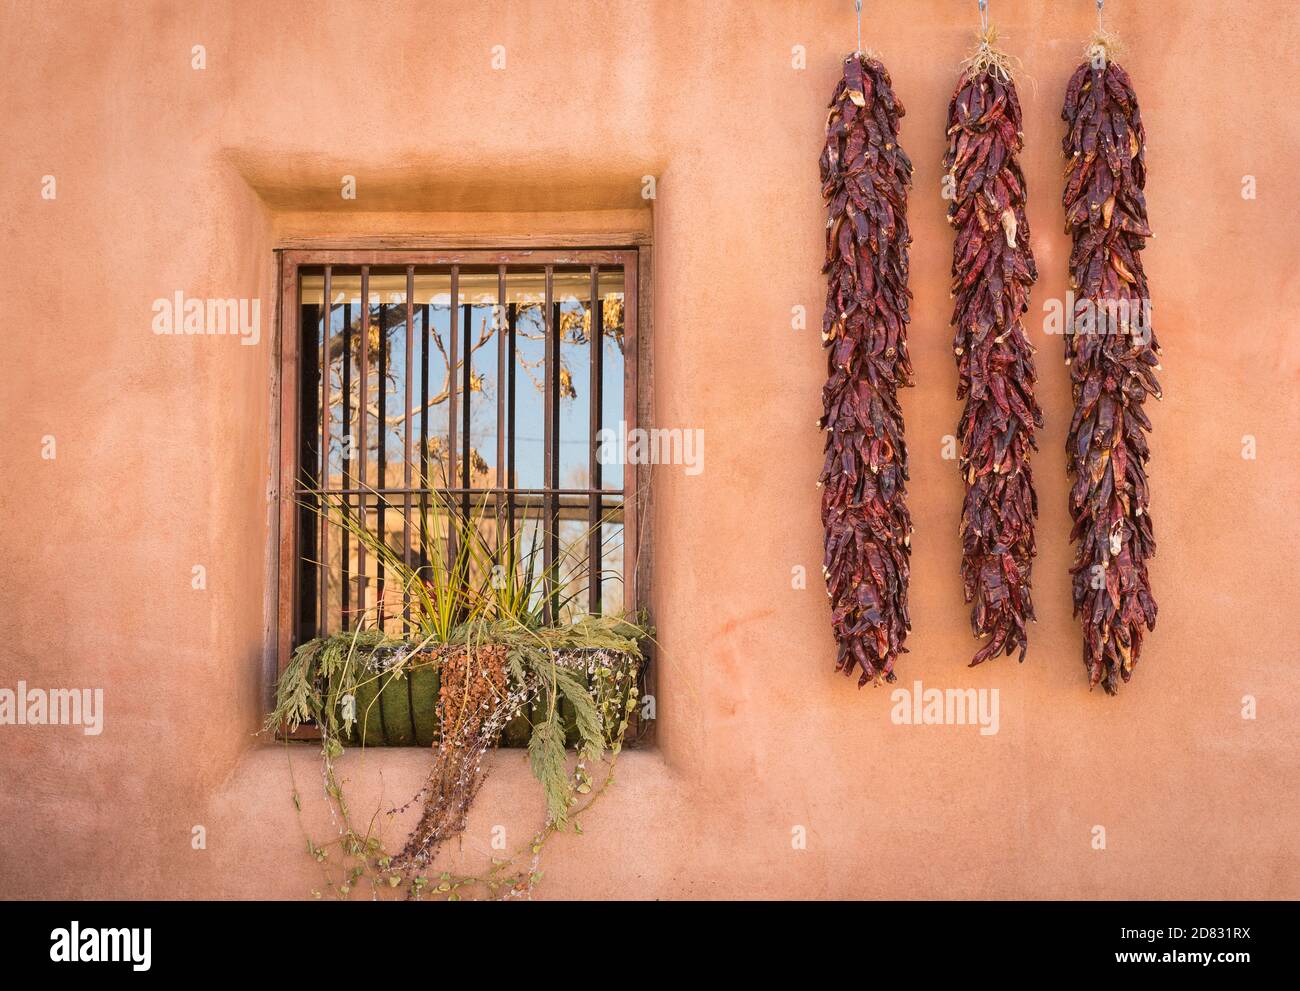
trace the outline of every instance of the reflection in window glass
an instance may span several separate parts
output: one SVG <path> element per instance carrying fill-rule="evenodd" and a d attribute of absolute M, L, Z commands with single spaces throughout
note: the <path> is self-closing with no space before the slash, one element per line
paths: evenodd
<path fill-rule="evenodd" d="M 449 273 L 425 274 L 417 270 L 414 280 L 415 325 L 419 351 L 419 370 L 417 375 L 418 403 L 414 408 L 418 415 L 417 436 L 420 440 L 420 456 L 419 475 L 434 487 L 447 487 L 448 462 L 449 394 L 451 380 L 450 357 L 450 297 L 451 281 Z"/>
<path fill-rule="evenodd" d="M 553 308 L 559 331 L 558 416 L 558 487 L 562 489 L 585 489 L 590 487 L 590 437 L 589 433 L 592 379 L 591 368 L 591 277 L 589 267 L 578 270 L 556 270 L 553 279 Z"/>
<path fill-rule="evenodd" d="M 624 560 L 624 530 L 622 519 L 621 500 L 616 500 L 613 507 L 607 506 L 604 516 L 605 521 L 601 526 L 601 557 L 600 570 L 601 592 L 601 612 L 606 613 L 620 613 L 624 606 L 623 568 Z"/>
<path fill-rule="evenodd" d="M 544 271 L 512 270 L 507 273 L 506 284 L 507 319 L 514 322 L 514 344 L 513 479 L 513 487 L 535 489 L 545 487 L 544 440 L 545 357 L 545 275 Z"/>
<path fill-rule="evenodd" d="M 390 633 L 403 633 L 405 561 L 426 578 L 452 555 L 446 501 L 483 516 L 477 524 L 486 554 L 472 564 L 473 581 L 488 581 L 488 569 L 511 541 L 540 597 L 545 557 L 551 557 L 562 621 L 592 610 L 623 611 L 623 488 L 626 472 L 618 457 L 594 464 L 591 444 L 602 427 L 618 435 L 625 415 L 624 284 L 622 267 L 599 267 L 593 300 L 592 267 L 567 258 L 551 270 L 549 290 L 552 305 L 547 320 L 548 276 L 543 266 L 457 265 L 414 267 L 408 328 L 407 268 L 394 261 L 368 267 L 364 300 L 359 265 L 328 267 L 318 267 L 300 269 L 300 483 L 310 504 L 313 490 L 323 487 L 348 518 L 381 536 L 393 556 L 379 560 L 343 527 L 319 525 L 318 506 L 307 505 L 297 517 L 301 551 L 295 600 L 300 637 L 379 623 Z M 548 373 L 553 391 L 553 463 L 546 463 L 546 401 Z M 549 346 L 558 363 L 547 369 L 548 322 L 555 335 Z M 406 489 L 408 444 L 413 492 Z"/>
<path fill-rule="evenodd" d="M 406 273 L 377 273 L 372 269 L 369 280 L 369 315 L 370 339 L 368 398 L 368 432 L 367 445 L 368 474 L 374 479 L 370 484 L 380 489 L 390 486 L 399 487 L 404 484 L 404 456 L 406 405 Z"/>
<path fill-rule="evenodd" d="M 461 270 L 459 280 L 463 353 L 469 356 L 469 375 L 468 390 L 469 430 L 467 436 L 462 436 L 459 456 L 469 468 L 469 488 L 484 488 L 496 485 L 498 404 L 498 288 L 498 274 L 495 268 L 489 271 Z M 464 371 L 461 367 L 461 395 L 465 396 Z"/>
<path fill-rule="evenodd" d="M 601 404 L 601 427 L 621 436 L 619 428 L 625 417 L 624 406 L 624 286 L 623 269 L 601 269 L 599 276 L 599 292 L 601 301 L 602 345 L 602 379 L 606 384 L 602 391 Z M 624 471 L 620 458 L 611 463 L 603 464 L 601 468 L 601 488 L 620 490 L 624 487 Z"/>

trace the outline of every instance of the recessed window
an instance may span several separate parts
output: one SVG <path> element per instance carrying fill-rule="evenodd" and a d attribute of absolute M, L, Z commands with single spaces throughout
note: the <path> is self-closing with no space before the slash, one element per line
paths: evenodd
<path fill-rule="evenodd" d="M 433 574 L 435 554 L 445 563 L 457 539 L 447 520 L 457 514 L 495 530 L 492 546 L 548 576 L 567 593 L 543 604 L 552 620 L 634 608 L 636 471 L 608 453 L 620 450 L 608 439 L 636 426 L 636 250 L 415 252 L 306 250 L 283 252 L 280 662 L 296 643 L 364 625 L 398 635 L 409 630 L 410 593 L 348 528 L 323 522 L 330 511 L 367 527 L 404 566 Z"/>

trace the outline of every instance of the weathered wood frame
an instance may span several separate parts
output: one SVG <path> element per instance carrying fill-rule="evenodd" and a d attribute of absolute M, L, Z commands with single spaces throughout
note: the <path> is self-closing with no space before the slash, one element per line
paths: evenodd
<path fill-rule="evenodd" d="M 452 247 L 412 243 L 401 247 L 388 239 L 371 239 L 346 247 L 319 241 L 278 248 L 279 296 L 276 336 L 278 380 L 278 473 L 273 497 L 277 503 L 275 544 L 278 559 L 275 638 L 278 672 L 285 668 L 293 651 L 298 601 L 297 569 L 300 558 L 297 505 L 300 466 L 298 462 L 300 423 L 300 270 L 304 267 L 360 267 L 364 286 L 370 268 L 404 268 L 410 277 L 420 267 L 499 266 L 503 277 L 507 266 L 544 267 L 550 276 L 555 266 L 623 267 L 624 277 L 624 416 L 629 434 L 649 412 L 648 390 L 641 366 L 648 355 L 648 309 L 649 251 L 643 235 L 627 234 L 624 247 L 566 247 L 566 238 L 556 238 L 554 246 L 530 247 L 497 239 L 499 247 Z M 649 466 L 627 463 L 622 494 L 624 537 L 624 607 L 629 613 L 648 606 L 644 545 Z M 548 340 L 556 332 L 547 307 Z M 504 494 L 510 491 L 498 475 L 498 487 Z M 548 450 L 546 459 L 549 474 L 552 459 Z M 616 489 L 606 491 L 612 496 L 620 494 Z M 589 429 L 595 433 L 595 419 Z"/>

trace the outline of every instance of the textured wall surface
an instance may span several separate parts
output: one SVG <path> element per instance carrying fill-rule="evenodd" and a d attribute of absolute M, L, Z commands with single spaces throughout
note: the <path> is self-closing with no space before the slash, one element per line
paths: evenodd
<path fill-rule="evenodd" d="M 817 168 L 827 101 L 855 32 L 851 2 L 520 2 L 262 3 L 5 3 L 0 41 L 0 194 L 7 295 L 0 452 L 3 456 L 0 687 L 103 687 L 106 724 L 98 737 L 71 727 L 0 726 L 0 896 L 301 897 L 319 882 L 289 801 L 292 768 L 313 834 L 327 833 L 315 756 L 253 737 L 262 717 L 271 523 L 274 247 L 286 236 L 625 229 L 642 211 L 641 176 L 659 177 L 654 211 L 655 421 L 706 431 L 704 474 L 663 466 L 654 477 L 655 620 L 661 632 L 657 747 L 629 755 L 614 788 L 583 825 L 548 851 L 542 897 L 1298 897 L 1297 450 L 1300 128 L 1290 110 L 1300 17 L 1290 0 L 1108 3 L 1147 123 L 1151 241 L 1144 255 L 1165 355 L 1150 469 L 1158 552 L 1151 571 L 1161 618 L 1119 698 L 1088 691 L 1070 599 L 1064 440 L 1072 403 L 1061 338 L 1043 333 L 1041 304 L 1065 296 L 1069 247 L 1060 206 L 1063 89 L 1094 24 L 1092 3 L 996 0 L 1005 47 L 1022 59 L 1029 214 L 1040 275 L 1028 318 L 1046 421 L 1034 467 L 1041 509 L 1029 659 L 964 667 L 973 646 L 958 576 L 961 482 L 942 445 L 958 422 L 947 275 L 953 246 L 940 191 L 945 109 L 976 20 L 974 2 L 868 2 L 863 41 L 882 53 L 906 109 L 901 140 L 914 161 L 911 347 L 918 386 L 902 396 L 911 456 L 914 628 L 897 687 L 998 689 L 999 727 L 895 725 L 889 688 L 861 689 L 834 673 L 818 511 L 823 223 Z M 150 304 L 177 292 L 262 299 L 262 343 L 154 336 Z M 498 753 L 460 854 L 481 865 L 494 823 L 521 841 L 539 820 L 542 804 L 520 753 Z M 358 809 L 405 801 L 420 781 L 423 754 L 371 752 L 345 759 Z M 357 176 L 358 200 L 339 199 L 341 175 Z M 791 329 L 792 307 L 807 307 L 809 329 Z M 190 588 L 193 565 L 207 568 L 207 591 Z M 206 827 L 207 849 L 191 849 L 192 826 Z M 506 46 L 506 69 L 492 69 L 492 45 Z M 56 176 L 57 198 L 42 199 L 42 176 Z M 206 46 L 206 69 L 190 67 L 195 44 Z"/>

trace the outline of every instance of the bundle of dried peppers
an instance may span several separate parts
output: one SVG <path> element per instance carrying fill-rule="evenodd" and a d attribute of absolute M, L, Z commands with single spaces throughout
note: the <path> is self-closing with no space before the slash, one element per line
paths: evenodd
<path fill-rule="evenodd" d="M 1159 369 L 1159 348 L 1150 327 L 1148 285 L 1139 254 L 1150 234 L 1145 199 L 1145 135 L 1134 90 L 1127 73 L 1110 59 L 1104 45 L 1095 45 L 1069 82 L 1062 116 L 1069 128 L 1062 145 L 1066 159 L 1064 203 L 1067 233 L 1072 234 L 1071 287 L 1078 299 L 1066 339 L 1067 363 L 1071 366 L 1074 412 L 1067 439 L 1068 468 L 1074 479 L 1069 499 L 1078 556 L 1072 569 L 1074 607 L 1084 626 L 1084 658 L 1090 684 L 1114 695 L 1121 680 L 1127 682 L 1140 656 L 1144 628 L 1154 630 L 1157 612 L 1147 572 L 1147 560 L 1155 551 L 1145 467 L 1149 454 L 1146 432 L 1152 427 L 1143 407 L 1147 395 L 1161 396 L 1154 371 Z"/>
<path fill-rule="evenodd" d="M 905 110 L 893 92 L 888 72 L 876 58 L 858 53 L 849 56 L 831 101 L 820 171 L 828 212 L 825 271 L 829 283 L 821 336 L 828 351 L 828 380 L 823 391 L 824 414 L 818 424 L 826 433 L 824 466 L 820 478 L 825 545 L 824 571 L 838 646 L 836 668 L 848 675 L 859 669 L 859 684 L 896 680 L 892 670 L 911 626 L 907 608 L 911 522 L 905 502 L 906 452 L 897 389 L 912 384 L 905 334 L 909 318 L 907 197 L 913 165 L 898 143 L 899 121 Z"/>
<path fill-rule="evenodd" d="M 955 332 L 953 345 L 959 376 L 957 398 L 966 400 L 959 427 L 965 496 L 960 526 L 963 553 L 961 570 L 966 603 L 974 602 L 971 621 L 976 638 L 989 638 L 974 656 L 971 665 L 1019 648 L 1022 662 L 1027 648 L 1026 621 L 1034 619 L 1030 582 L 1037 503 L 1029 462 L 1036 427 L 1042 426 L 1042 415 L 1034 397 L 1033 351 L 1022 325 L 1030 288 L 1037 278 L 1025 210 L 1026 182 L 1017 157 L 1023 145 L 1021 106 L 1004 57 L 991 48 L 988 34 L 968 68 L 963 71 L 949 105 L 945 164 L 949 221 L 956 230 L 952 264 Z"/>

